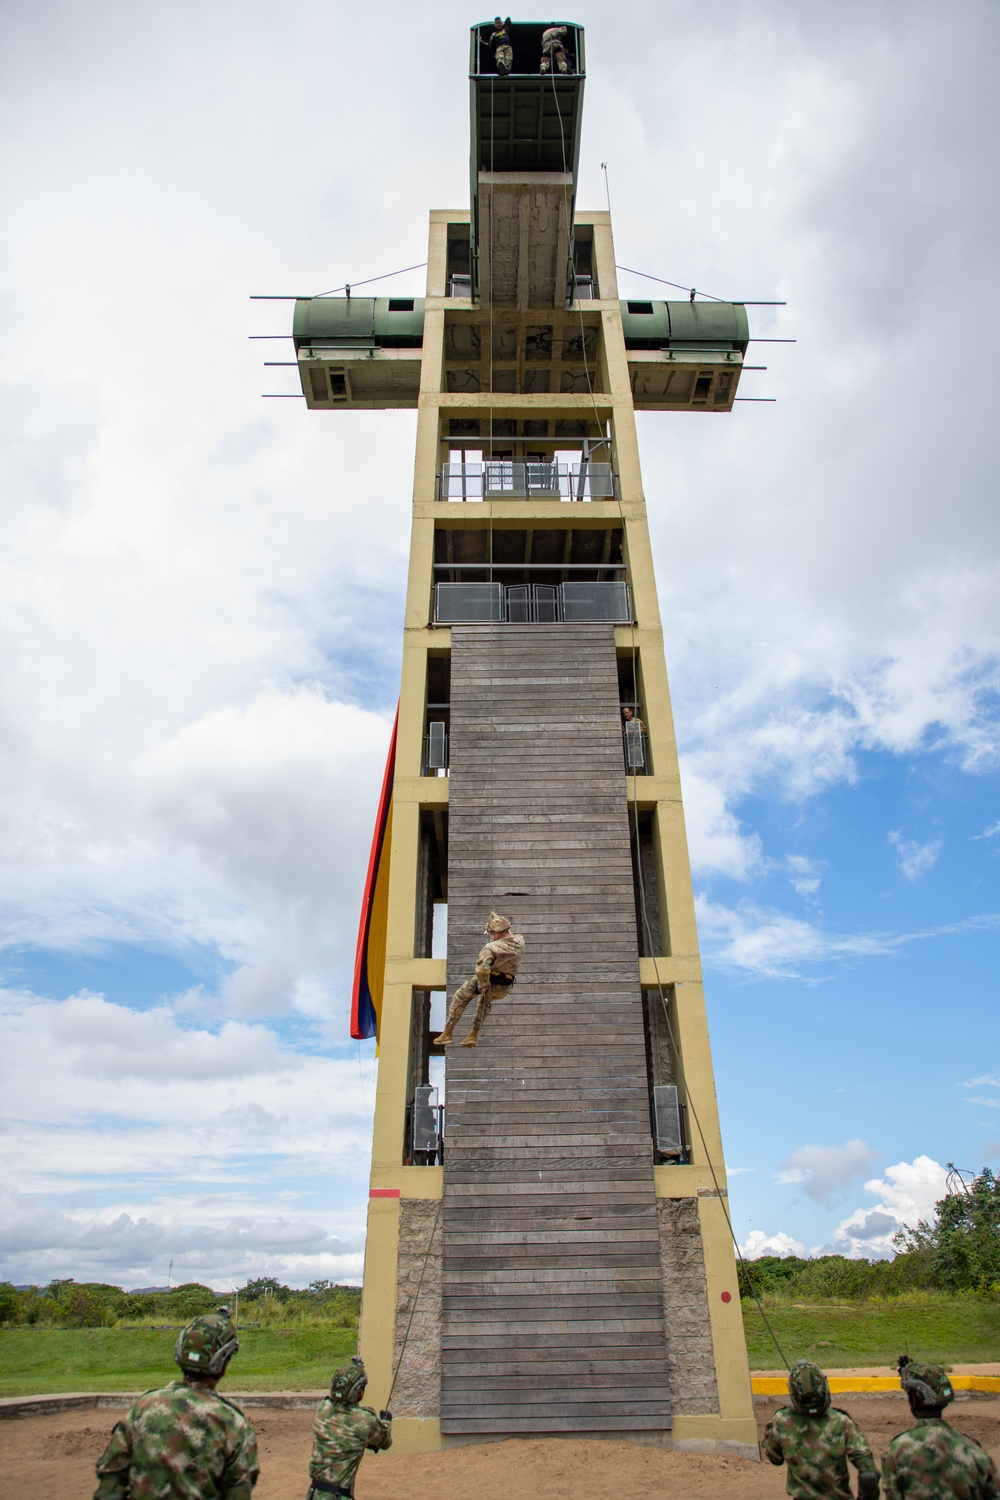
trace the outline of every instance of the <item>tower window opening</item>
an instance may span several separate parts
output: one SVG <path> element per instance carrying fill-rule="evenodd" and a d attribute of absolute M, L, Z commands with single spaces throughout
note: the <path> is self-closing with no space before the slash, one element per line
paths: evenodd
<path fill-rule="evenodd" d="M 690 1150 L 687 1140 L 686 1110 L 678 1082 L 678 1070 L 660 988 L 642 990 L 644 1033 L 651 1132 L 655 1162 L 679 1164 L 690 1160 Z M 668 1007 L 674 1006 L 675 994 L 673 986 L 668 986 L 664 992 Z"/>
<path fill-rule="evenodd" d="M 443 1158 L 445 1072 L 441 1048 L 436 1048 L 433 1039 L 443 1026 L 445 991 L 414 990 L 412 996 L 406 1101 L 406 1123 L 403 1148 L 403 1165 L 416 1166 L 440 1165 Z"/>
<path fill-rule="evenodd" d="M 630 314 L 643 315 L 652 315 L 654 311 L 652 302 L 634 301 L 627 301 L 627 309 Z"/>
<path fill-rule="evenodd" d="M 389 313 L 413 312 L 414 308 L 414 299 L 389 299 L 388 308 Z"/>
<path fill-rule="evenodd" d="M 663 924 L 661 918 L 660 883 L 655 833 L 655 812 L 636 810 L 632 807 L 629 814 L 637 933 L 640 957 L 663 956 L 667 951 L 664 942 Z"/>

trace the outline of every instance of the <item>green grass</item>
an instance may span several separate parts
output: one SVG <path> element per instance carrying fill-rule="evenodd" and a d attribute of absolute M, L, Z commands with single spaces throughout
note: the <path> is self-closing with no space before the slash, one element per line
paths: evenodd
<path fill-rule="evenodd" d="M 1000 1360 L 1000 1302 L 942 1293 L 914 1293 L 896 1299 L 849 1304 L 815 1302 L 805 1306 L 773 1297 L 765 1298 L 765 1311 L 789 1359 L 808 1357 L 827 1367 L 877 1367 L 890 1373 L 900 1352 L 949 1364 Z M 0 1396 L 79 1391 L 139 1391 L 165 1383 L 179 1373 L 172 1361 L 174 1334 L 155 1328 L 47 1329 L 0 1329 Z M 328 1325 L 320 1328 L 241 1329 L 241 1347 L 223 1387 L 236 1391 L 321 1389 L 327 1385 L 332 1368 L 356 1351 L 356 1330 Z M 776 1369 L 781 1363 L 754 1303 L 742 1304 L 752 1369 Z"/>
<path fill-rule="evenodd" d="M 0 1330 L 0 1395 L 7 1396 L 80 1391 L 140 1391 L 161 1385 L 180 1375 L 172 1360 L 174 1335 L 151 1329 L 54 1329 L 16 1328 Z M 356 1351 L 356 1330 L 329 1327 L 303 1330 L 241 1330 L 239 1347 L 222 1388 L 245 1391 L 319 1389 L 327 1385 L 333 1368 Z"/>
<path fill-rule="evenodd" d="M 804 1306 L 770 1297 L 764 1298 L 764 1311 L 789 1361 L 806 1357 L 828 1368 L 883 1367 L 890 1374 L 900 1353 L 947 1364 L 992 1362 L 1000 1359 L 1000 1302 L 944 1293 L 916 1292 L 898 1298 L 854 1303 L 814 1302 Z M 781 1361 L 754 1302 L 742 1302 L 751 1370 L 780 1369 Z"/>

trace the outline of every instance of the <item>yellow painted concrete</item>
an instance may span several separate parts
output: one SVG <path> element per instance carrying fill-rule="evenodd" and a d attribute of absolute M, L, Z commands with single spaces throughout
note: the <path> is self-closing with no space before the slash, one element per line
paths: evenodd
<path fill-rule="evenodd" d="M 398 1234 L 399 1224 L 398 1199 L 369 1199 L 368 1223 L 359 1340 L 359 1349 L 367 1370 L 372 1401 L 377 1405 L 384 1405 L 392 1383 L 392 1358 L 397 1288 Z"/>
<path fill-rule="evenodd" d="M 401 1417 L 394 1417 L 392 1427 L 392 1451 L 403 1454 L 426 1453 L 441 1450 L 443 1443 L 439 1420 Z"/>
<path fill-rule="evenodd" d="M 901 1392 L 899 1378 L 892 1376 L 849 1375 L 841 1376 L 827 1375 L 831 1393 L 856 1392 Z M 953 1374 L 949 1376 L 953 1389 L 995 1394 L 1000 1394 L 1000 1377 L 984 1375 L 963 1375 Z M 752 1379 L 753 1395 L 788 1395 L 788 1376 L 753 1375 Z"/>
<path fill-rule="evenodd" d="M 674 1445 L 678 1447 L 714 1444 L 737 1445 L 757 1450 L 758 1442 L 756 1420 L 752 1413 L 751 1404 L 751 1416 L 727 1417 L 716 1414 L 702 1414 L 678 1415 L 673 1418 L 672 1437 Z"/>

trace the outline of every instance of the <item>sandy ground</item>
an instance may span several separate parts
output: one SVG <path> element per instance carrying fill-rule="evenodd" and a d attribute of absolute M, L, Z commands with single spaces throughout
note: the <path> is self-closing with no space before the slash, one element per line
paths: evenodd
<path fill-rule="evenodd" d="M 680 1497 L 684 1500 L 775 1500 L 784 1493 L 785 1471 L 744 1459 L 680 1453 L 619 1442 L 588 1440 L 512 1440 L 408 1457 L 392 1453 L 365 1456 L 360 1473 L 356 1500 L 534 1500 L 579 1500 L 585 1496 L 615 1495 L 616 1500 Z M 89 1500 L 95 1484 L 93 1465 L 117 1416 L 110 1410 L 88 1410 L 0 1421 L 0 1469 L 4 1500 Z M 305 1500 L 311 1415 L 307 1410 L 257 1410 L 252 1415 L 259 1434 L 262 1472 L 254 1500 Z M 892 1436 L 911 1424 L 902 1394 L 836 1401 L 858 1420 L 879 1457 Z M 1000 1463 L 1000 1398 L 974 1396 L 954 1403 L 948 1414 L 955 1427 L 982 1442 Z M 769 1400 L 757 1405 L 760 1432 L 780 1402 Z"/>

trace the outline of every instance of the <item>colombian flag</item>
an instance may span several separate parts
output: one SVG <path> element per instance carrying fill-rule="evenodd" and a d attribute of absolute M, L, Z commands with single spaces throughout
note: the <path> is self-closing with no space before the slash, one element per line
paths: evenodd
<path fill-rule="evenodd" d="M 361 1039 L 379 1035 L 387 940 L 388 892 L 392 821 L 392 796 L 398 717 L 398 708 L 388 749 L 386 766 L 376 820 L 360 917 L 352 998 L 351 1037 Z"/>

